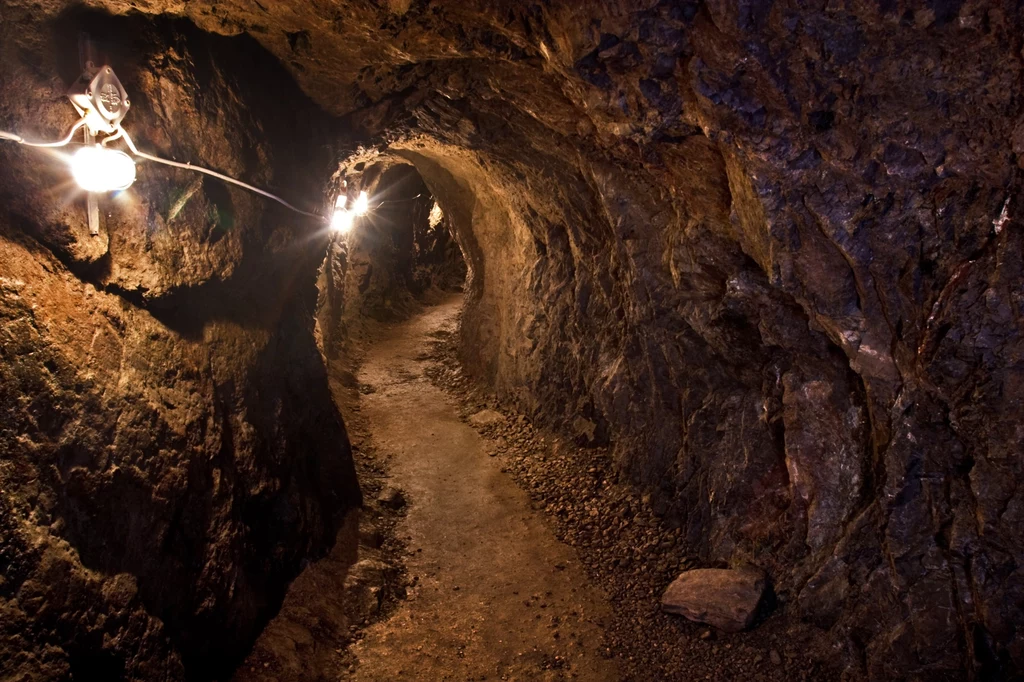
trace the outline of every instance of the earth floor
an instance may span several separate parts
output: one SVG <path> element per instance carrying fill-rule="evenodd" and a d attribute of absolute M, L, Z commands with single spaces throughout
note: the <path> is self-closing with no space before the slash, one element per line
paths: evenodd
<path fill-rule="evenodd" d="M 680 571 L 693 566 L 673 529 L 651 509 L 646 499 L 616 475 L 605 450 L 578 447 L 554 434 L 539 430 L 477 387 L 461 373 L 455 341 L 463 297 L 453 294 L 398 324 L 371 329 L 355 373 L 332 371 L 332 387 L 350 433 L 365 504 L 346 520 L 332 555 L 309 566 L 291 586 L 279 615 L 268 626 L 233 682 L 445 680 L 583 680 L 589 682 L 676 680 L 832 680 L 842 675 L 827 666 L 822 635 L 779 609 L 761 616 L 752 631 L 727 635 L 660 611 L 660 593 Z"/>

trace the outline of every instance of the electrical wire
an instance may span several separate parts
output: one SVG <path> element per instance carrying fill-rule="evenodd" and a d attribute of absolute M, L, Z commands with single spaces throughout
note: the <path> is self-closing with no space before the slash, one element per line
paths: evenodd
<path fill-rule="evenodd" d="M 405 199 L 391 200 L 381 200 L 375 208 L 379 208 L 385 204 L 402 203 L 414 201 L 424 196 L 423 193 L 421 193 L 413 197 Z"/>
<path fill-rule="evenodd" d="M 104 147 L 117 139 L 122 138 L 135 156 L 151 161 L 178 168 L 199 172 L 238 186 L 273 200 L 296 213 L 321 220 L 327 220 L 324 216 L 300 209 L 281 198 L 271 193 L 218 172 L 188 163 L 180 163 L 149 154 L 138 149 L 126 131 L 119 126 L 116 132 L 101 141 Z M 2 139 L 37 148 L 53 148 L 67 146 L 71 141 L 75 133 L 85 125 L 86 120 L 84 117 L 75 123 L 64 139 L 54 142 L 35 142 L 29 141 L 16 134 L 0 130 L 0 139 Z"/>
<path fill-rule="evenodd" d="M 35 142 L 29 141 L 16 134 L 3 131 L 0 131 L 0 138 L 19 143 L 28 146 L 42 148 L 53 148 L 66 146 L 70 143 L 75 133 L 85 124 L 86 120 L 84 117 L 76 122 L 67 135 L 61 140 L 54 142 Z"/>
<path fill-rule="evenodd" d="M 254 192 L 277 202 L 294 212 L 321 220 L 325 220 L 324 216 L 299 209 L 281 198 L 268 192 L 220 173 L 189 163 L 181 163 L 165 159 L 140 151 L 135 145 L 126 131 L 120 128 L 121 136 L 129 148 L 135 156 L 155 162 L 174 167 L 203 173 Z"/>
<path fill-rule="evenodd" d="M 115 133 L 107 137 L 102 140 L 102 146 L 105 147 L 111 142 L 115 141 L 123 137 L 124 133 L 124 128 L 118 127 Z"/>

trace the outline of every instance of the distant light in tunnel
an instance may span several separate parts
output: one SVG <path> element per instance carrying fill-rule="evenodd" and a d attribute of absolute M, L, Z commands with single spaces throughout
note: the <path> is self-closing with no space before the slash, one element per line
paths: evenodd
<path fill-rule="evenodd" d="M 337 198 L 335 204 L 335 208 L 330 225 L 333 231 L 345 234 L 351 230 L 354 222 L 354 213 L 346 208 L 348 201 L 346 194 L 340 194 Z"/>
<path fill-rule="evenodd" d="M 361 191 L 358 196 L 354 205 L 353 211 L 356 215 L 361 216 L 366 215 L 369 209 L 369 197 L 365 191 Z"/>
<path fill-rule="evenodd" d="M 331 225 L 332 230 L 344 234 L 348 233 L 352 229 L 355 216 L 353 212 L 343 209 L 336 210 L 332 218 Z"/>
<path fill-rule="evenodd" d="M 344 234 L 352 230 L 356 218 L 366 215 L 369 211 L 369 198 L 367 192 L 361 191 L 354 202 L 351 208 L 347 208 L 348 204 L 348 196 L 343 193 L 338 196 L 335 203 L 335 209 L 331 219 L 331 230 Z"/>
<path fill-rule="evenodd" d="M 124 152 L 95 145 L 81 148 L 70 158 L 71 172 L 76 182 L 84 191 L 101 193 L 124 190 L 131 186 L 136 178 L 136 166 L 133 160 Z"/>

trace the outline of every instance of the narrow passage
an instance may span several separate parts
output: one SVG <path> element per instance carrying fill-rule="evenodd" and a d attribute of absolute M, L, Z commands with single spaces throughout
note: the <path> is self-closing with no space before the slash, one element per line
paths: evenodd
<path fill-rule="evenodd" d="M 391 617 L 370 627 L 352 650 L 360 662 L 354 679 L 362 681 L 407 680 L 584 680 L 596 682 L 619 679 L 612 661 L 601 657 L 602 624 L 610 615 L 605 597 L 588 582 L 573 550 L 557 541 L 529 500 L 489 454 L 488 442 L 459 417 L 454 403 L 425 377 L 432 332 L 453 328 L 462 300 L 458 295 L 389 330 L 369 349 L 358 379 L 367 387 L 361 409 L 378 452 L 389 460 L 391 484 L 401 489 L 408 500 L 407 515 L 397 530 L 409 545 L 408 574 L 416 579 L 405 600 Z"/>

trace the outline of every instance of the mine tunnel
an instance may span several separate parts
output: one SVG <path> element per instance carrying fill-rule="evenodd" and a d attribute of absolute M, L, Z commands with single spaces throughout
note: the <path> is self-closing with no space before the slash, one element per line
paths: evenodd
<path fill-rule="evenodd" d="M 1024 673 L 1024 312 L 1021 171 L 1024 165 L 1024 6 L 1011 0 L 806 3 L 663 0 L 216 2 L 0 0 L 0 681 L 266 682 L 423 680 L 740 681 L 1018 681 Z"/>

